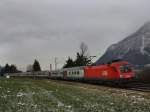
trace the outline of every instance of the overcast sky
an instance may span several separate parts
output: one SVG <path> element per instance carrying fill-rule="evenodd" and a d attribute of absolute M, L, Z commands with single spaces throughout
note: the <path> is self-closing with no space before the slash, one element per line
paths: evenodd
<path fill-rule="evenodd" d="M 84 42 L 88 45 L 91 55 L 96 55 L 98 59 L 112 43 L 116 43 L 137 30 L 141 25 L 150 20 L 150 0 L 0 0 L 0 64 L 5 66 L 5 63 L 12 63 L 17 65 L 19 69 L 25 69 L 27 64 L 32 64 L 35 58 L 38 59 L 41 64 L 43 69 L 49 69 L 49 64 L 54 62 L 54 56 L 58 57 L 59 66 L 61 66 L 67 56 L 74 56 L 79 49 L 80 42 Z"/>

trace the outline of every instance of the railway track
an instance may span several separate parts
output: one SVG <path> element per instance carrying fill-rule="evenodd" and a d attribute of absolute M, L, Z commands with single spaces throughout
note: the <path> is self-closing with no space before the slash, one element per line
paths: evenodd
<path fill-rule="evenodd" d="M 130 90 L 142 92 L 150 93 L 150 83 L 144 83 L 138 82 L 134 82 L 127 84 L 119 86 L 118 85 L 114 85 L 109 83 L 110 84 L 106 84 L 102 83 L 104 84 L 91 83 L 87 83 L 79 82 L 69 81 L 59 80 L 60 81 L 63 83 L 71 85 L 70 84 L 78 83 L 79 84 L 88 84 L 92 85 L 101 86 L 110 87 L 120 89 Z M 57 81 L 58 81 L 58 80 L 54 80 Z"/>
<path fill-rule="evenodd" d="M 145 82 L 132 82 L 134 83 L 126 84 L 125 87 L 127 89 L 137 91 L 146 92 L 150 92 L 150 83 L 145 83 L 147 82 L 143 83 Z"/>

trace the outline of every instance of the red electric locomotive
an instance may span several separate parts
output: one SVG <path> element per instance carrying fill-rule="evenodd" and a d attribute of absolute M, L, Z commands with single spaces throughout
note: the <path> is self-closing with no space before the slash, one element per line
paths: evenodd
<path fill-rule="evenodd" d="M 86 67 L 84 68 L 85 74 L 84 76 L 85 80 L 96 80 L 105 81 L 109 81 L 113 82 L 113 81 L 117 82 L 128 81 L 133 79 L 134 77 L 135 79 L 135 74 L 132 70 L 132 68 L 131 64 L 130 64 L 126 61 L 121 61 L 119 62 L 115 62 L 110 64 L 95 66 Z"/>

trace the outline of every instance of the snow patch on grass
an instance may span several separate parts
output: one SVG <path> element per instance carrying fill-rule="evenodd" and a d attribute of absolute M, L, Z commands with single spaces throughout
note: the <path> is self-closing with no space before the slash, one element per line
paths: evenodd
<path fill-rule="evenodd" d="M 1 97 L 5 99 L 7 98 L 7 95 L 2 95 Z"/>
<path fill-rule="evenodd" d="M 8 93 L 12 92 L 8 90 L 7 93 Z"/>
<path fill-rule="evenodd" d="M 19 102 L 16 104 L 23 106 L 27 105 L 26 104 L 21 102 Z"/>
<path fill-rule="evenodd" d="M 63 103 L 59 101 L 58 102 L 58 107 L 64 107 L 64 103 Z"/>
<path fill-rule="evenodd" d="M 27 96 L 27 93 L 18 92 L 17 95 L 17 97 Z"/>

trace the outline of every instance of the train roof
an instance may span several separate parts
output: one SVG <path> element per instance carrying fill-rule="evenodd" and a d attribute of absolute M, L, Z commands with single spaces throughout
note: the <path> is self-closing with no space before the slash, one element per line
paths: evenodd
<path fill-rule="evenodd" d="M 62 69 L 64 70 L 73 70 L 82 69 L 87 66 L 79 66 L 81 67 L 77 67 L 67 68 Z"/>
<path fill-rule="evenodd" d="M 128 64 L 131 64 L 127 61 L 118 61 L 120 62 L 115 62 L 110 65 L 115 65 L 113 66 L 117 65 Z"/>
<path fill-rule="evenodd" d="M 108 67 L 108 65 L 113 66 L 119 66 L 125 64 L 131 64 L 127 61 L 114 61 L 111 63 L 103 64 L 103 65 L 89 66 L 82 66 L 76 67 L 66 68 L 62 69 L 63 71 L 68 70 L 77 70 L 85 68 L 89 68 L 100 67 Z"/>
<path fill-rule="evenodd" d="M 125 61 L 118 61 L 116 62 L 112 62 L 114 63 L 100 65 L 92 66 L 87 66 L 84 68 L 88 68 L 86 69 L 91 68 L 97 68 L 102 67 L 100 68 L 105 68 L 109 66 L 115 67 L 123 65 L 128 65 L 126 64 L 131 65 L 129 62 Z"/>

